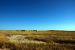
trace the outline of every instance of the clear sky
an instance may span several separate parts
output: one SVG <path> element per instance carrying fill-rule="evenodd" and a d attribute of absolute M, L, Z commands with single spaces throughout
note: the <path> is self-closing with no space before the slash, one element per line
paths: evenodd
<path fill-rule="evenodd" d="M 0 0 L 0 30 L 19 30 L 23 29 L 27 30 L 31 30 L 35 29 L 40 30 L 75 30 L 75 0 Z"/>

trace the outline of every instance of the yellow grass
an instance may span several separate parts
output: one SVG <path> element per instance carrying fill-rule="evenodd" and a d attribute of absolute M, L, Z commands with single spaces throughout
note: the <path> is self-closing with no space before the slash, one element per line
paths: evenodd
<path fill-rule="evenodd" d="M 24 30 L 26 31 L 22 30 L 16 30 L 18 31 L 15 30 L 11 31 L 13 30 L 9 31 L 11 30 L 6 31 L 2 30 L 4 31 L 0 31 L 0 48 L 6 48 L 12 50 L 74 50 L 75 48 L 75 42 L 74 44 L 75 41 L 75 34 L 74 30 L 73 32 L 69 31 L 28 31 Z M 64 43 L 61 43 L 61 41 L 64 41 Z M 74 41 L 72 45 L 72 42 L 70 42 L 71 41 Z M 68 41 L 65 40 L 69 40 L 69 41 L 69 43 L 68 42 Z M 25 40 L 24 37 L 23 36 L 25 36 Z M 20 35 L 22 36 L 17 36 Z M 66 41 L 67 43 L 65 43 Z"/>

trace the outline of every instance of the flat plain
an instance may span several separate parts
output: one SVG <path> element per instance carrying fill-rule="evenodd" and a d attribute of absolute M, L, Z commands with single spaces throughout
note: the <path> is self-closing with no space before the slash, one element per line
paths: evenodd
<path fill-rule="evenodd" d="M 41 31 L 33 30 L 0 30 L 0 50 L 75 50 L 75 31 L 70 31 L 56 30 L 46 30 L 42 31 L 41 29 Z"/>

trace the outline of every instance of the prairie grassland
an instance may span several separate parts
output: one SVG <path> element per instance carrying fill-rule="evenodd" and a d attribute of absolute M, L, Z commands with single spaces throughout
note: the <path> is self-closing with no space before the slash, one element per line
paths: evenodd
<path fill-rule="evenodd" d="M 3 50 L 75 50 L 75 32 L 73 31 L 52 31 L 54 30 L 50 31 L 39 31 L 33 30 L 29 31 L 25 30 L 12 30 L 4 31 L 6 30 L 1 30 L 0 33 L 0 49 Z"/>

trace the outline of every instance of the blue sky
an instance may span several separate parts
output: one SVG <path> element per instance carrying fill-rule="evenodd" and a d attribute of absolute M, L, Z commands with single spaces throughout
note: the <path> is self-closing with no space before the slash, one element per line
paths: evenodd
<path fill-rule="evenodd" d="M 35 29 L 40 30 L 75 30 L 75 0 L 0 0 L 0 30 L 19 30 L 23 29 L 27 30 L 31 30 Z"/>

